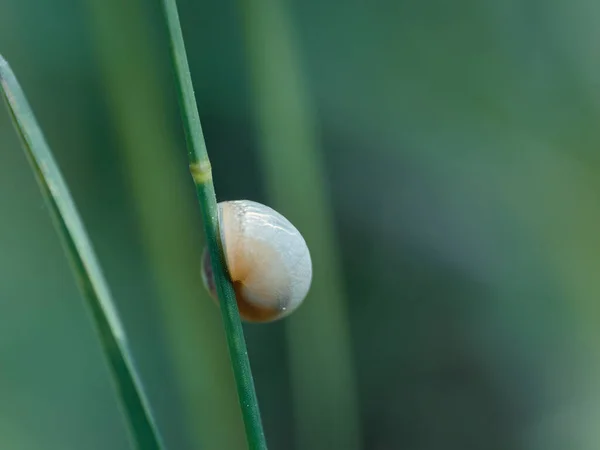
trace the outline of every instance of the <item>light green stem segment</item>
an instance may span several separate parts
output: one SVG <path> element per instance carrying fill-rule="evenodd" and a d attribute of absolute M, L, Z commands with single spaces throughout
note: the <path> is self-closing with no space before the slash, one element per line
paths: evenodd
<path fill-rule="evenodd" d="M 233 286 L 226 270 L 226 262 L 219 230 L 217 201 L 212 180 L 211 168 L 204 139 L 195 97 L 176 4 L 175 0 L 162 0 L 163 7 L 170 38 L 172 59 L 175 71 L 178 95 L 189 153 L 190 169 L 196 185 L 197 194 L 205 226 L 208 247 L 213 267 L 214 275 L 235 379 L 247 436 L 249 449 L 267 449 L 256 393 L 242 326 Z"/>
<path fill-rule="evenodd" d="M 259 153 L 268 194 L 275 208 L 287 216 L 303 234 L 311 251 L 315 274 L 310 292 L 304 304 L 286 321 L 296 432 L 296 448 L 316 450 L 340 449 L 357 450 L 361 448 L 361 435 L 356 384 L 344 287 L 333 224 L 332 211 L 318 137 L 315 117 L 306 85 L 286 2 L 282 0 L 239 0 L 245 33 L 244 38 L 250 71 L 260 139 Z"/>
<path fill-rule="evenodd" d="M 154 334 L 165 344 L 163 350 L 171 384 L 163 393 L 175 397 L 165 401 L 178 409 L 170 418 L 171 425 L 165 437 L 168 445 L 172 436 L 182 449 L 243 449 L 246 445 L 246 437 L 219 311 L 203 289 L 197 248 L 202 242 L 193 198 L 188 197 L 191 187 L 186 166 L 182 165 L 177 151 L 180 147 L 173 124 L 163 116 L 170 107 L 164 93 L 165 80 L 171 80 L 170 64 L 163 68 L 163 54 L 154 41 L 153 24 L 144 0 L 84 0 L 88 14 L 89 31 L 93 41 L 104 94 L 111 113 L 107 119 L 114 129 L 120 159 L 131 196 L 144 258 L 155 290 L 159 317 Z"/>
<path fill-rule="evenodd" d="M 22 140 L 24 149 L 51 212 L 52 217 L 71 263 L 80 288 L 92 313 L 92 317 L 99 335 L 102 349 L 108 361 L 120 405 L 125 416 L 132 441 L 138 450 L 161 450 L 163 446 L 126 341 L 125 333 L 117 314 L 111 295 L 84 227 L 72 199 L 69 191 L 24 94 L 8 63 L 0 55 L 0 81 L 3 96 L 6 101 L 16 128 Z"/>

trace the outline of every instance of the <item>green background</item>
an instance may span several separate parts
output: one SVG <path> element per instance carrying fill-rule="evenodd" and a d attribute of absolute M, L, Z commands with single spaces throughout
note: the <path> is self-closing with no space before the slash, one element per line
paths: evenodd
<path fill-rule="evenodd" d="M 314 289 L 296 315 L 271 325 L 246 325 L 247 342 L 270 449 L 450 450 L 454 449 L 597 450 L 600 440 L 600 110 L 599 6 L 585 0 L 331 1 L 182 1 L 178 4 L 219 201 L 246 198 L 276 206 L 304 232 L 315 259 Z M 199 274 L 203 234 L 186 155 L 170 66 L 165 29 L 158 0 L 1 0 L 0 5 L 0 52 L 14 68 L 62 169 L 93 242 L 127 328 L 131 346 L 168 449 L 243 449 L 245 443 L 219 312 L 203 290 Z M 46 208 L 7 113 L 0 113 L 0 450 L 127 450 L 127 437 L 100 348 Z"/>

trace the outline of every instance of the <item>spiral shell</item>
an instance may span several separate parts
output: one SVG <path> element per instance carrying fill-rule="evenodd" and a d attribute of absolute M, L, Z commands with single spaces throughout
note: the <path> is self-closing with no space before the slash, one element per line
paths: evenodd
<path fill-rule="evenodd" d="M 248 200 L 222 202 L 218 204 L 221 234 L 229 274 L 232 280 L 241 317 L 247 322 L 268 322 L 285 317 L 295 310 L 302 302 L 308 293 L 312 278 L 312 264 L 310 254 L 305 241 L 297 229 L 283 216 L 267 206 Z M 217 299 L 215 284 L 209 252 L 205 248 L 202 260 L 202 270 L 203 280 L 213 299 Z"/>

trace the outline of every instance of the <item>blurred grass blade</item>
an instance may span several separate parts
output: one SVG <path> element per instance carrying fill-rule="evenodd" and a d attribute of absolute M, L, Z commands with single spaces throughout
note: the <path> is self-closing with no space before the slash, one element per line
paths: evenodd
<path fill-rule="evenodd" d="M 343 277 L 333 220 L 333 207 L 329 199 L 327 179 L 318 138 L 315 114 L 306 83 L 287 2 L 280 0 L 265 0 L 258 2 L 239 0 L 241 18 L 244 26 L 244 40 L 254 98 L 253 102 L 259 134 L 259 158 L 269 198 L 275 208 L 286 216 L 301 231 L 311 250 L 314 272 L 311 290 L 303 306 L 286 321 L 294 410 L 295 436 L 297 449 L 326 450 L 330 449 L 359 450 L 362 443 L 357 390 Z"/>
<path fill-rule="evenodd" d="M 16 128 L 22 140 L 25 152 L 33 169 L 42 192 L 50 208 L 51 214 L 73 268 L 77 280 L 91 311 L 100 339 L 102 348 L 109 363 L 118 394 L 119 401 L 127 421 L 133 442 L 138 450 L 158 450 L 163 449 L 160 436 L 153 419 L 138 376 L 135 370 L 128 348 L 124 331 L 117 314 L 112 299 L 83 224 L 75 207 L 72 198 L 32 111 L 18 82 L 7 62 L 0 55 L 0 81 L 3 96 L 6 101 Z"/>
<path fill-rule="evenodd" d="M 201 210 L 215 279 L 222 317 L 228 345 L 249 447 L 253 449 L 267 449 L 266 443 L 241 321 L 233 287 L 225 268 L 225 258 L 219 230 L 217 202 L 212 179 L 212 171 L 204 139 L 192 83 L 179 17 L 175 0 L 162 0 L 163 9 L 169 34 L 172 60 L 176 76 L 176 84 L 188 149 L 191 173 L 194 181 Z"/>
<path fill-rule="evenodd" d="M 114 131 L 119 158 L 132 200 L 144 260 L 147 265 L 157 297 L 157 325 L 154 334 L 164 343 L 165 365 L 172 383 L 155 401 L 163 403 L 169 417 L 162 431 L 166 444 L 179 450 L 204 449 L 243 449 L 247 444 L 226 342 L 218 310 L 202 285 L 198 249 L 203 242 L 197 204 L 186 165 L 181 163 L 181 143 L 175 134 L 179 125 L 176 114 L 165 120 L 165 112 L 171 108 L 171 96 L 165 96 L 165 84 L 173 79 L 167 53 L 157 41 L 163 36 L 155 36 L 154 21 L 146 9 L 147 3 L 143 0 L 85 0 L 89 28 L 95 47 L 94 55 L 107 104 L 110 110 L 109 122 Z"/>

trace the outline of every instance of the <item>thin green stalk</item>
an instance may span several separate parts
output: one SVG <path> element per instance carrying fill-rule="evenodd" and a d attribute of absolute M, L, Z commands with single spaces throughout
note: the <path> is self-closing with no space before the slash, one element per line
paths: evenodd
<path fill-rule="evenodd" d="M 361 435 L 355 375 L 344 286 L 327 183 L 317 131 L 316 121 L 286 4 L 284 0 L 240 0 L 241 19 L 245 29 L 244 40 L 250 72 L 260 141 L 259 154 L 268 194 L 273 206 L 291 220 L 301 231 L 311 250 L 314 268 L 314 275 L 310 293 L 302 307 L 286 321 L 297 448 L 316 450 L 336 449 L 357 450 L 361 448 Z"/>
<path fill-rule="evenodd" d="M 267 448 L 256 394 L 242 326 L 232 283 L 227 273 L 224 253 L 219 230 L 217 201 L 212 180 L 212 173 L 202 130 L 190 73 L 176 4 L 175 0 L 163 0 L 164 13 L 170 37 L 171 53 L 176 76 L 176 82 L 189 156 L 191 174 L 196 185 L 197 194 L 205 226 L 205 230 L 215 278 L 218 296 L 220 300 L 222 316 L 246 431 L 249 448 L 254 449 L 263 449 Z"/>
<path fill-rule="evenodd" d="M 152 414 L 129 350 L 124 330 L 121 324 L 109 290 L 82 222 L 71 197 L 70 193 L 23 92 L 8 63 L 0 55 L 0 81 L 3 96 L 6 101 L 17 131 L 22 141 L 25 152 L 35 174 L 43 195 L 50 208 L 51 215 L 72 266 L 80 288 L 86 299 L 99 335 L 102 348 L 110 367 L 113 380 L 118 393 L 118 399 L 127 422 L 133 444 L 140 450 L 159 450 L 163 448 L 162 440 L 154 422 Z"/>
<path fill-rule="evenodd" d="M 157 50 L 144 0 L 88 0 L 83 2 L 87 7 L 90 34 L 93 40 L 98 71 L 107 103 L 111 111 L 109 121 L 114 129 L 125 177 L 129 185 L 145 259 L 156 288 L 160 319 L 166 340 L 166 353 L 173 368 L 174 384 L 168 388 L 176 398 L 174 403 L 181 406 L 178 416 L 169 421 L 174 426 L 163 429 L 165 441 L 169 445 L 172 433 L 178 449 L 243 449 L 247 444 L 225 340 L 219 318 L 219 314 L 202 285 L 197 247 L 202 241 L 197 232 L 199 222 L 189 197 L 189 180 L 176 152 L 180 147 L 172 121 L 165 123 L 164 112 L 170 108 L 164 94 L 165 78 L 170 77 L 169 66 L 164 74 L 161 68 L 162 52 Z"/>

